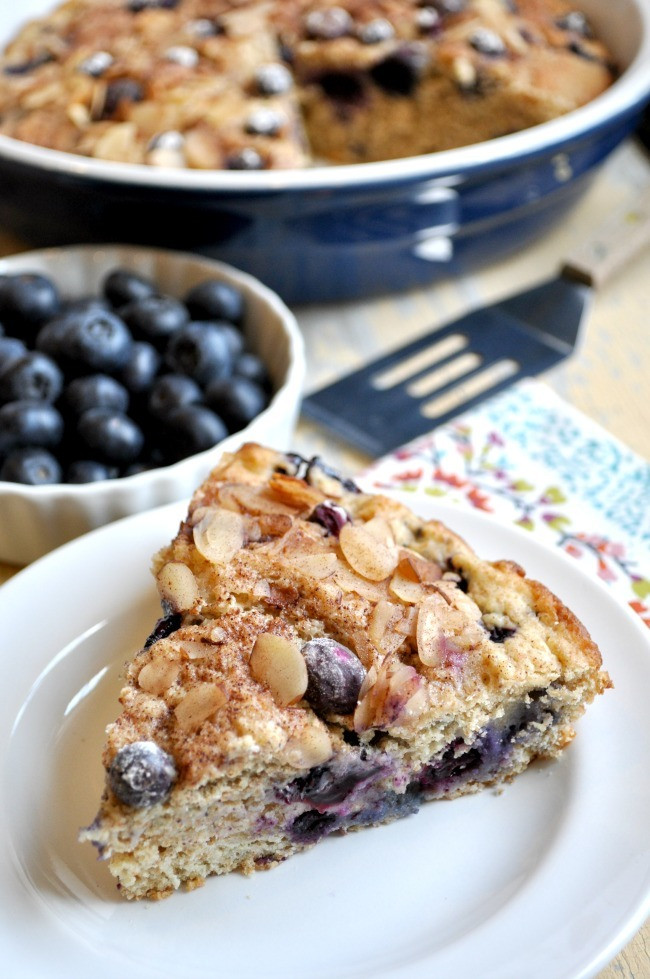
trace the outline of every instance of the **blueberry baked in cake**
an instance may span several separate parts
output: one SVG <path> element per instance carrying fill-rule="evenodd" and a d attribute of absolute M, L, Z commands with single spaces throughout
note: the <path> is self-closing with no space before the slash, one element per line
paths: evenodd
<path fill-rule="evenodd" d="M 555 758 L 574 738 L 574 724 L 591 700 L 611 685 L 597 648 L 583 626 L 558 598 L 510 561 L 485 562 L 459 537 L 438 521 L 423 521 L 397 501 L 360 491 L 319 462 L 249 444 L 224 459 L 195 493 L 174 540 L 157 554 L 152 564 L 164 612 L 142 648 L 129 664 L 121 696 L 122 712 L 108 730 L 104 754 L 106 786 L 96 818 L 80 835 L 95 845 L 126 898 L 157 898 L 202 883 L 208 875 L 268 868 L 330 836 L 410 816 L 428 800 L 448 799 L 509 781 L 537 758 Z"/>
<path fill-rule="evenodd" d="M 555 118 L 592 100 L 611 84 L 615 76 L 611 56 L 584 13 L 569 0 L 67 0 L 42 19 L 28 23 L 9 44 L 0 60 L 0 133 L 46 147 L 104 159 L 166 167 L 249 170 L 299 168 L 318 162 L 351 163 L 390 159 L 452 148 L 508 134 Z"/>

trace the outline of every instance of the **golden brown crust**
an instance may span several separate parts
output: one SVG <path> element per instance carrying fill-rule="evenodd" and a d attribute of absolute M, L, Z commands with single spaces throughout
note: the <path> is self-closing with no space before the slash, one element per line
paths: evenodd
<path fill-rule="evenodd" d="M 116 161 L 198 169 L 303 167 L 320 159 L 333 162 L 363 162 L 429 153 L 496 137 L 553 119 L 593 99 L 612 83 L 614 74 L 606 47 L 577 16 L 568 0 L 468 0 L 456 14 L 412 0 L 181 0 L 175 5 L 158 7 L 134 0 L 67 0 L 46 17 L 25 26 L 0 58 L 0 133 L 55 149 Z M 260 87 L 259 72 L 273 66 L 276 80 Z"/>

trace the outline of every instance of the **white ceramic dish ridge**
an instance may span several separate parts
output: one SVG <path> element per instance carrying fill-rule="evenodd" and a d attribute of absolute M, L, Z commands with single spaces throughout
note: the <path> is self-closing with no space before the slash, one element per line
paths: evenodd
<path fill-rule="evenodd" d="M 67 297 L 92 295 L 110 269 L 123 266 L 153 279 L 166 293 L 180 297 L 200 280 L 213 276 L 241 288 L 246 302 L 246 316 L 243 328 L 250 347 L 264 359 L 276 391 L 269 404 L 246 428 L 227 437 L 215 447 L 172 464 L 128 477 L 80 485 L 64 484 L 37 487 L 0 481 L 0 561 L 25 565 L 63 543 L 105 523 L 189 496 L 225 451 L 232 451 L 245 441 L 257 441 L 282 450 L 289 448 L 299 409 L 305 370 L 303 339 L 293 315 L 277 295 L 250 276 L 219 262 L 170 251 L 117 245 L 95 246 L 90 245 L 26 252 L 0 261 L 0 274 L 33 271 L 51 275 Z"/>

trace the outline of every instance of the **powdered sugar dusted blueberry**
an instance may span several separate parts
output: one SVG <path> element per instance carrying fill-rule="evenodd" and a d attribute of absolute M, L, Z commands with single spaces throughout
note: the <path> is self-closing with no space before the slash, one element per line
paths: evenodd
<path fill-rule="evenodd" d="M 304 644 L 301 651 L 307 665 L 308 677 L 308 686 L 304 697 L 316 712 L 322 715 L 351 713 L 356 707 L 360 690 L 366 671 L 357 657 L 350 649 L 330 638 L 315 638 Z"/>
<path fill-rule="evenodd" d="M 146 808 L 166 800 L 177 778 L 177 771 L 173 758 L 152 741 L 139 741 L 126 745 L 118 751 L 108 770 L 108 785 L 119 801 L 134 808 Z"/>
<path fill-rule="evenodd" d="M 287 92 L 293 87 L 293 78 L 288 68 L 284 65 L 278 62 L 260 66 L 257 71 L 255 77 L 256 86 L 259 94 L 268 96 L 273 95 L 279 95 Z"/>
<path fill-rule="evenodd" d="M 317 523 L 324 527 L 329 535 L 338 537 L 341 529 L 344 525 L 350 521 L 349 515 L 343 507 L 332 501 L 326 501 L 317 505 L 312 512 L 309 518 L 311 522 Z"/>
<path fill-rule="evenodd" d="M 371 21 L 359 26 L 357 33 L 359 40 L 365 44 L 377 44 L 392 39 L 395 35 L 395 30 L 392 24 L 386 18 L 376 18 Z"/>
<path fill-rule="evenodd" d="M 572 11 L 556 20 L 556 25 L 564 30 L 574 32 L 585 38 L 589 38 L 593 36 L 590 25 L 584 13 L 577 11 Z"/>
<path fill-rule="evenodd" d="M 501 55 L 506 52 L 506 47 L 500 36 L 492 30 L 487 28 L 477 28 L 472 34 L 470 38 L 470 44 L 476 51 L 482 54 L 493 57 Z"/>
<path fill-rule="evenodd" d="M 309 37 L 322 40 L 332 40 L 351 33 L 353 26 L 353 21 L 349 13 L 344 8 L 334 6 L 320 10 L 314 10 L 307 14 L 304 24 L 306 33 Z"/>

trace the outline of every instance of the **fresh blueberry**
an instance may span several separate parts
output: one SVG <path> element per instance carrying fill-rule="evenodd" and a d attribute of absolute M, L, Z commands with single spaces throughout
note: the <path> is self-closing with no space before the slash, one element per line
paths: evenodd
<path fill-rule="evenodd" d="M 145 96 L 145 92 L 144 87 L 141 82 L 135 79 L 127 78 L 119 78 L 109 82 L 106 87 L 105 97 L 101 117 L 103 119 L 110 119 L 116 114 L 121 105 L 128 103 L 139 102 L 143 100 Z"/>
<path fill-rule="evenodd" d="M 48 321 L 41 327 L 36 335 L 34 345 L 37 350 L 57 360 L 62 359 L 61 345 L 69 324 L 69 316 L 83 311 L 81 310 L 71 310 L 64 312 Z"/>
<path fill-rule="evenodd" d="M 31 338 L 42 323 L 56 315 L 60 308 L 61 301 L 58 289 L 49 277 L 41 274 L 28 272 L 0 277 L 0 318 L 9 330 L 14 329 L 21 334 Z"/>
<path fill-rule="evenodd" d="M 67 325 L 63 330 L 59 339 L 59 354 L 75 373 L 104 372 L 110 373 L 123 367 L 128 361 L 133 343 L 131 335 L 126 325 L 116 314 L 99 309 L 91 309 L 86 311 L 69 313 L 66 317 Z"/>
<path fill-rule="evenodd" d="M 0 373 L 27 354 L 28 348 L 20 338 L 5 336 L 0 336 Z"/>
<path fill-rule="evenodd" d="M 222 418 L 230 432 L 235 432 L 240 430 L 248 424 L 263 410 L 267 403 L 267 396 L 263 389 L 256 383 L 241 377 L 232 376 L 211 383 L 206 387 L 205 396 L 206 405 L 211 408 Z"/>
<path fill-rule="evenodd" d="M 178 776 L 173 758 L 153 741 L 138 741 L 126 745 L 118 751 L 108 769 L 108 785 L 119 801 L 132 808 L 144 808 L 166 801 Z"/>
<path fill-rule="evenodd" d="M 64 427 L 63 420 L 59 412 L 51 405 L 42 401 L 17 400 L 8 403 L 0 407 L 0 457 L 16 448 L 26 446 L 51 447 L 56 446 L 62 438 Z"/>
<path fill-rule="evenodd" d="M 219 328 L 227 341 L 231 357 L 233 362 L 243 353 L 245 344 L 245 339 L 240 329 L 232 323 L 225 321 L 215 323 Z"/>
<path fill-rule="evenodd" d="M 326 501 L 316 505 L 309 518 L 310 521 L 317 523 L 325 528 L 328 534 L 334 536 L 338 537 L 341 529 L 346 523 L 350 522 L 350 517 L 346 510 L 338 504 L 332 501 Z"/>
<path fill-rule="evenodd" d="M 164 417 L 169 411 L 182 405 L 197 404 L 203 400 L 203 395 L 201 389 L 191 378 L 181 374 L 170 373 L 163 375 L 154 381 L 150 392 L 147 406 L 150 413 L 155 417 Z"/>
<path fill-rule="evenodd" d="M 240 354 L 236 359 L 233 366 L 233 375 L 245 378 L 256 383 L 266 390 L 271 388 L 270 380 L 266 366 L 261 358 L 254 353 L 245 351 Z"/>
<path fill-rule="evenodd" d="M 116 268 L 107 275 L 103 283 L 103 293 L 114 308 L 118 308 L 136 300 L 157 294 L 157 290 L 155 284 L 147 278 L 124 268 Z"/>
<path fill-rule="evenodd" d="M 144 437 L 138 425 L 125 414 L 107 408 L 91 408 L 81 415 L 77 424 L 77 433 L 82 443 L 90 450 L 92 456 L 116 464 L 127 464 L 137 459 L 143 449 Z"/>
<path fill-rule="evenodd" d="M 242 292 L 236 287 L 229 283 L 214 279 L 208 279 L 199 283 L 188 291 L 184 298 L 184 302 L 193 319 L 200 320 L 224 320 L 238 325 L 243 319 L 245 303 Z"/>
<path fill-rule="evenodd" d="M 186 374 L 199 384 L 204 385 L 212 381 L 229 375 L 232 368 L 232 360 L 229 341 L 217 324 L 202 322 L 192 322 L 176 332 L 169 341 L 166 355 L 167 363 L 174 371 Z"/>
<path fill-rule="evenodd" d="M 390 95 L 401 96 L 408 96 L 412 93 L 429 62 L 430 57 L 426 47 L 418 42 L 414 42 L 404 45 L 391 55 L 373 67 L 370 72 L 372 78 L 376 85 Z"/>
<path fill-rule="evenodd" d="M 228 431 L 223 421 L 211 410 L 201 405 L 190 404 L 180 406 L 169 411 L 164 417 L 165 451 L 169 460 L 174 461 L 207 450 L 227 437 Z"/>
<path fill-rule="evenodd" d="M 109 466 L 104 463 L 94 460 L 76 460 L 70 463 L 66 472 L 66 483 L 77 484 L 95 482 L 117 478 L 119 474 L 119 468 Z"/>
<path fill-rule="evenodd" d="M 114 378 L 105 374 L 97 373 L 72 379 L 65 389 L 62 400 L 65 407 L 77 417 L 92 408 L 104 408 L 126 413 L 129 402 L 129 394 L 125 387 Z"/>
<path fill-rule="evenodd" d="M 122 475 L 127 476 L 137 475 L 149 471 L 157 465 L 164 465 L 164 461 L 161 456 L 160 462 L 154 463 L 152 460 L 150 463 L 142 460 L 131 463 L 123 470 Z"/>
<path fill-rule="evenodd" d="M 129 357 L 126 363 L 119 372 L 119 378 L 127 390 L 134 394 L 147 391 L 151 386 L 159 368 L 161 360 L 160 354 L 150 343 L 142 342 L 135 342 L 131 347 Z"/>
<path fill-rule="evenodd" d="M 154 628 L 147 638 L 144 644 L 144 649 L 148 648 L 156 642 L 168 636 L 180 628 L 182 621 L 182 615 L 178 613 L 171 613 L 157 620 Z"/>
<path fill-rule="evenodd" d="M 190 318 L 187 310 L 184 304 L 174 298 L 167 296 L 150 295 L 140 299 L 135 300 L 120 309 L 120 315 L 132 332 L 135 338 L 150 342 L 157 346 L 164 345 L 174 332 L 187 324 Z"/>
<path fill-rule="evenodd" d="M 0 469 L 0 479 L 5 481 L 33 485 L 46 485 L 60 483 L 62 474 L 60 464 L 51 453 L 43 449 L 35 447 L 26 447 L 16 450 L 8 455 Z"/>
<path fill-rule="evenodd" d="M 306 663 L 308 675 L 308 684 L 305 698 L 317 713 L 324 716 L 332 714 L 347 714 L 353 712 L 356 707 L 360 690 L 366 671 L 358 658 L 351 650 L 331 638 L 315 638 L 304 644 L 301 651 Z"/>
<path fill-rule="evenodd" d="M 18 400 L 32 400 L 52 403 L 58 399 L 63 387 L 63 373 L 55 362 L 48 356 L 39 352 L 27 352 L 24 356 L 13 362 L 0 372 L 0 403 Z"/>

